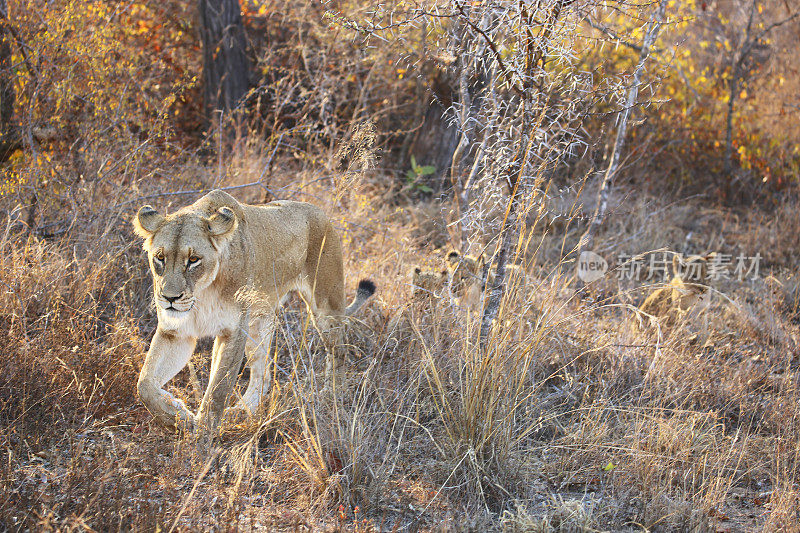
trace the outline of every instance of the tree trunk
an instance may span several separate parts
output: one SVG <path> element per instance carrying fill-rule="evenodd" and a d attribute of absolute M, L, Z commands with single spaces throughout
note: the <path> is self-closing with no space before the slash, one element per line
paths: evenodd
<path fill-rule="evenodd" d="M 6 0 L 0 0 L 0 161 L 5 161 L 19 145 L 19 139 L 18 132 L 13 123 L 13 112 L 15 100 L 14 81 L 12 70 L 12 56 L 11 47 L 12 37 Z"/>
<path fill-rule="evenodd" d="M 757 9 L 757 1 L 753 0 L 750 5 L 748 21 L 742 41 L 732 59 L 731 68 L 731 77 L 729 81 L 729 92 L 727 104 L 726 123 L 726 134 L 723 171 L 726 178 L 731 179 L 733 168 L 732 124 L 736 100 L 743 83 L 747 81 L 746 75 L 748 70 L 743 67 L 755 45 L 768 35 L 772 30 L 789 22 L 800 16 L 800 11 L 794 11 L 782 20 L 771 23 L 758 34 L 754 36 L 752 35 L 754 16 Z M 786 5 L 787 11 L 790 6 Z"/>
<path fill-rule="evenodd" d="M 739 52 L 734 54 L 731 66 L 731 78 L 729 84 L 729 95 L 727 104 L 726 125 L 726 134 L 723 171 L 726 178 L 730 180 L 733 168 L 732 157 L 733 153 L 732 144 L 732 124 L 735 102 L 738 93 L 741 76 L 741 70 L 742 64 L 749 53 L 751 45 L 750 38 L 754 14 L 756 10 L 756 0 L 752 1 L 750 8 L 747 25 L 742 43 L 739 47 Z"/>
<path fill-rule="evenodd" d="M 518 45 L 525 50 L 524 68 L 521 83 L 516 92 L 521 95 L 521 105 L 519 111 L 522 118 L 520 138 L 528 141 L 520 144 L 514 158 L 507 167 L 508 181 L 511 188 L 511 196 L 508 202 L 504 220 L 500 229 L 500 244 L 496 260 L 496 270 L 493 282 L 489 288 L 488 301 L 483 313 L 479 335 L 481 348 L 488 349 L 488 340 L 492 325 L 497 317 L 506 287 L 506 266 L 513 244 L 517 241 L 520 230 L 518 221 L 524 193 L 535 184 L 523 182 L 533 146 L 535 137 L 533 133 L 544 117 L 541 99 L 543 95 L 535 86 L 537 79 L 541 79 L 542 72 L 541 68 L 550 46 L 550 37 L 565 8 L 570 4 L 571 0 L 560 0 L 552 4 L 546 21 L 541 24 L 541 32 L 536 39 L 530 29 L 539 23 L 534 20 L 533 11 L 521 10 L 519 25 L 521 29 Z M 508 72 L 504 65 L 501 71 Z"/>
<path fill-rule="evenodd" d="M 203 90 L 204 106 L 207 120 L 217 119 L 220 112 L 225 113 L 235 110 L 241 103 L 248 90 L 249 66 L 246 54 L 246 43 L 239 0 L 199 0 L 200 31 L 203 51 Z"/>
<path fill-rule="evenodd" d="M 471 43 L 468 37 L 466 24 L 456 26 L 458 58 L 458 88 L 459 100 L 458 104 L 459 140 L 453 153 L 450 165 L 451 183 L 454 189 L 454 198 L 457 212 L 458 228 L 458 246 L 462 251 L 466 248 L 464 218 L 469 205 L 468 194 L 464 186 L 463 168 L 466 156 L 471 146 L 470 136 L 472 132 L 471 121 L 470 123 L 472 102 L 469 86 L 470 68 L 467 51 Z M 469 17 L 468 9 L 464 11 L 463 16 Z"/>
<path fill-rule="evenodd" d="M 726 133 L 724 159 L 724 165 L 723 172 L 726 178 L 730 178 L 733 170 L 732 157 L 733 152 L 732 145 L 732 124 L 735 102 L 738 90 L 739 76 L 739 71 L 738 64 L 734 64 L 733 71 L 729 84 L 729 95 L 727 104 L 726 123 Z"/>
<path fill-rule="evenodd" d="M 424 177 L 422 183 L 429 186 L 438 192 L 442 190 L 448 174 L 454 151 L 458 143 L 458 137 L 457 128 L 447 121 L 447 107 L 449 102 L 440 103 L 440 99 L 433 99 L 425 111 L 423 120 L 415 139 L 411 142 L 406 159 L 398 163 L 407 167 L 410 154 L 414 156 L 420 165 L 433 165 L 436 169 L 436 174 Z"/>

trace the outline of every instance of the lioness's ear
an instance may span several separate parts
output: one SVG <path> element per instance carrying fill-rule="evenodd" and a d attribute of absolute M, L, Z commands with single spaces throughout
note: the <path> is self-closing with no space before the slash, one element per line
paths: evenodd
<path fill-rule="evenodd" d="M 207 227 L 210 234 L 213 237 L 221 236 L 230 232 L 236 227 L 236 220 L 234 212 L 229 207 L 220 207 L 207 221 Z"/>
<path fill-rule="evenodd" d="M 150 238 L 158 228 L 164 218 L 150 205 L 145 205 L 139 209 L 139 210 L 133 221 L 134 230 L 137 235 L 144 239 Z"/>

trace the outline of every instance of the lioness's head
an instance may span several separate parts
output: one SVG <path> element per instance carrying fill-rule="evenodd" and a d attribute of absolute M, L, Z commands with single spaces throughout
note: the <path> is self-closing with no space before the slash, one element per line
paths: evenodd
<path fill-rule="evenodd" d="M 208 217 L 204 217 L 194 212 L 178 212 L 164 217 L 147 204 L 139 210 L 133 222 L 136 233 L 143 238 L 153 279 L 154 298 L 157 306 L 171 315 L 178 316 L 191 310 L 195 303 L 195 294 L 209 286 L 216 278 L 219 270 L 220 254 L 237 225 L 237 218 L 229 207 L 221 207 Z"/>

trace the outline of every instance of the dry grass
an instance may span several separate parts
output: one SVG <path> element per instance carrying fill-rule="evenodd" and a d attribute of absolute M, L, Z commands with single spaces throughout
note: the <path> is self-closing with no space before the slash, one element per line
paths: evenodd
<path fill-rule="evenodd" d="M 800 372 L 798 368 L 800 309 L 800 224 L 796 185 L 771 209 L 720 209 L 706 197 L 672 197 L 663 184 L 676 174 L 697 175 L 697 190 L 720 178 L 705 171 L 718 153 L 650 155 L 647 127 L 637 126 L 624 178 L 636 186 L 616 186 L 595 248 L 611 265 L 611 273 L 577 295 L 573 281 L 574 250 L 592 212 L 598 184 L 576 177 L 600 167 L 613 129 L 603 103 L 586 111 L 593 144 L 584 155 L 559 166 L 528 213 L 515 260 L 527 270 L 526 284 L 510 288 L 485 349 L 479 345 L 477 313 L 446 296 L 412 300 L 411 272 L 415 266 L 440 272 L 459 232 L 449 176 L 404 177 L 412 154 L 421 165 L 449 163 L 447 129 L 428 105 L 432 94 L 447 108 L 458 92 L 445 19 L 394 24 L 407 3 L 321 2 L 242 2 L 254 59 L 255 89 L 237 138 L 226 144 L 199 124 L 199 62 L 189 4 L 172 0 L 127 3 L 26 0 L 13 6 L 11 19 L 38 73 L 15 56 L 16 126 L 30 136 L 0 170 L 0 530 L 163 531 L 231 530 L 328 531 L 800 531 Z M 334 400 L 319 394 L 324 365 L 322 344 L 298 299 L 282 309 L 273 352 L 278 371 L 263 412 L 254 420 L 228 424 L 212 456 L 198 456 L 189 439 L 157 427 L 134 393 L 136 379 L 156 325 L 144 256 L 128 222 L 142 203 L 173 211 L 213 187 L 224 187 L 242 201 L 305 200 L 325 208 L 344 240 L 348 294 L 363 276 L 376 280 L 378 293 L 355 319 L 341 325 L 348 373 Z M 661 282 L 618 279 L 618 254 L 645 254 L 656 249 L 689 254 L 709 252 L 763 256 L 759 279 L 713 283 L 710 309 L 668 327 L 642 329 L 636 309 Z M 493 252 L 508 193 L 488 177 L 480 215 L 469 220 L 473 238 L 462 252 Z M 187 368 L 167 386 L 196 410 L 198 393 Z M 719 131 L 691 131 L 682 116 L 666 135 L 677 147 Z M 623 75 L 630 59 L 622 56 L 596 73 L 602 85 Z M 203 340 L 192 361 L 201 381 L 207 380 L 211 343 Z M 786 139 L 764 133 L 761 140 L 792 145 L 791 113 L 780 114 Z M 353 20 L 388 27 L 370 40 L 348 26 Z M 655 108 L 644 107 L 641 118 L 653 128 Z M 634 176 L 637 168 L 655 168 L 648 176 Z M 774 110 L 758 119 L 775 122 Z"/>
<path fill-rule="evenodd" d="M 0 320 L 8 334 L 2 337 L 0 392 L 0 519 L 8 529 L 245 529 L 370 531 L 462 529 L 520 531 L 685 530 L 789 530 L 796 528 L 799 413 L 796 358 L 796 291 L 785 254 L 770 250 L 774 279 L 721 285 L 707 316 L 706 337 L 698 336 L 698 324 L 685 323 L 657 332 L 637 328 L 633 308 L 647 293 L 610 277 L 581 300 L 569 286 L 570 263 L 550 258 L 553 248 L 572 238 L 571 230 L 533 229 L 528 246 L 529 282 L 508 298 L 485 352 L 478 347 L 475 315 L 445 298 L 422 303 L 411 301 L 410 272 L 414 265 L 439 266 L 445 253 L 425 243 L 448 243 L 444 225 L 435 222 L 447 205 L 389 207 L 369 173 L 323 181 L 311 171 L 270 176 L 271 189 L 321 204 L 333 217 L 345 240 L 349 283 L 368 275 L 379 284 L 377 297 L 344 333 L 349 375 L 335 402 L 318 397 L 323 351 L 299 301 L 284 310 L 274 352 L 279 371 L 261 418 L 228 428 L 213 458 L 198 458 L 188 442 L 155 426 L 134 395 L 135 377 L 154 326 L 144 263 L 124 220 L 80 219 L 58 239 L 38 239 L 11 222 L 0 243 Z M 723 211 L 698 217 L 683 206 L 654 206 L 653 198 L 626 202 L 629 212 L 611 215 L 600 246 L 617 250 L 686 249 L 686 227 L 701 223 L 715 231 L 693 235 L 698 243 L 724 236 L 727 246 L 750 249 L 765 227 L 748 222 L 729 224 Z M 192 405 L 194 394 L 185 370 L 170 387 Z M 231 160 L 231 168 L 255 168 L 263 154 L 250 153 Z M 194 359 L 202 380 L 207 374 L 207 345 Z M 261 192 L 248 188 L 233 191 L 243 200 L 257 200 Z M 179 206 L 193 195 L 148 199 Z"/>

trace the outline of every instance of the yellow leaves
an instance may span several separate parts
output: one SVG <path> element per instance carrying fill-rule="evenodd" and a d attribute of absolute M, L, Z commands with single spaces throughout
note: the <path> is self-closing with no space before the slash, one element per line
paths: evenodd
<path fill-rule="evenodd" d="M 160 124 L 179 109 L 185 110 L 186 106 L 164 99 L 170 92 L 179 90 L 175 83 L 186 72 L 198 72 L 196 68 L 186 68 L 182 45 L 188 40 L 195 40 L 186 30 L 191 25 L 182 20 L 166 20 L 164 14 L 178 9 L 172 0 L 164 7 L 161 3 L 136 0 L 122 4 L 117 2 L 74 0 L 50 0 L 47 9 L 40 9 L 41 0 L 19 1 L 14 13 L 21 40 L 28 43 L 27 50 L 33 64 L 39 66 L 37 85 L 33 83 L 21 57 L 15 57 L 18 107 L 29 112 L 32 123 L 46 123 L 57 129 L 78 122 L 81 126 L 80 135 L 91 136 L 100 131 L 109 131 L 108 124 L 121 117 L 149 132 L 157 131 Z"/>
<path fill-rule="evenodd" d="M 746 90 L 742 89 L 739 94 L 739 98 L 743 100 L 747 98 L 748 94 Z"/>
<path fill-rule="evenodd" d="M 134 33 L 140 35 L 149 33 L 151 30 L 151 28 L 147 22 L 143 20 L 138 20 L 136 24 L 136 29 L 135 27 Z"/>

